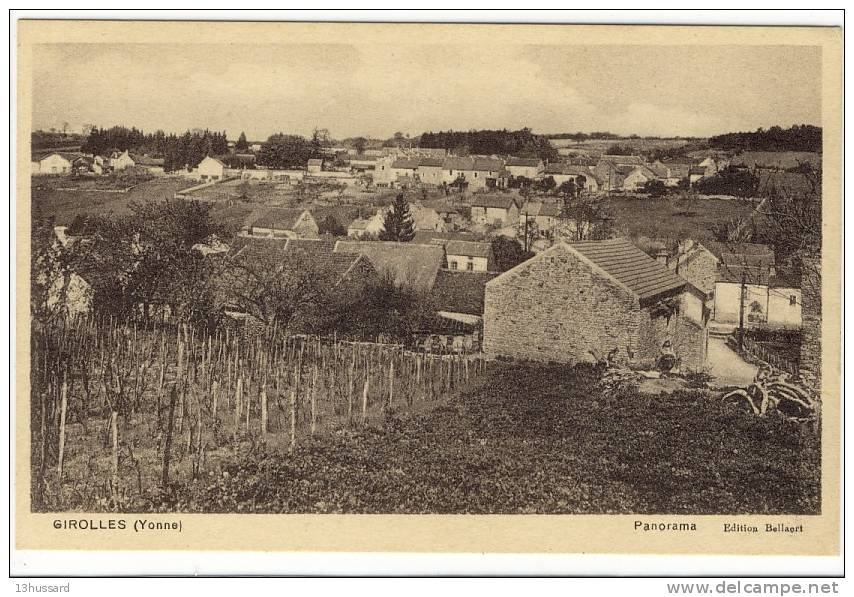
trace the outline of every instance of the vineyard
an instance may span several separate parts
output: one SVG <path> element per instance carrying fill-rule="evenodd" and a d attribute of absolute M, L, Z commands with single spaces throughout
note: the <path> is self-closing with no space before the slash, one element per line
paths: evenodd
<path fill-rule="evenodd" d="M 416 412 L 474 384 L 483 373 L 485 364 L 478 358 L 415 353 L 395 345 L 349 342 L 336 339 L 275 334 L 249 336 L 225 331 L 210 335 L 187 326 L 146 328 L 85 320 L 69 323 L 34 325 L 31 349 L 31 487 L 33 511 L 154 511 L 174 508 L 174 488 L 219 472 L 222 463 L 263 453 L 299 458 L 299 449 L 319 437 L 370 426 L 400 412 Z"/>

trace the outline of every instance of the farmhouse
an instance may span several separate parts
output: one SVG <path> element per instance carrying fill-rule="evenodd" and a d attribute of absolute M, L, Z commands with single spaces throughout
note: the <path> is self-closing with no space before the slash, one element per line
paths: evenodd
<path fill-rule="evenodd" d="M 444 160 L 442 167 L 445 184 L 451 184 L 457 181 L 462 181 L 470 191 L 497 188 L 501 186 L 504 179 L 502 174 L 506 175 L 503 161 L 497 158 L 481 157 L 449 157 Z"/>
<path fill-rule="evenodd" d="M 190 173 L 190 176 L 204 182 L 222 180 L 224 177 L 226 167 L 224 163 L 213 157 L 207 156 L 200 162 L 194 171 Z"/>
<path fill-rule="evenodd" d="M 335 243 L 334 249 L 335 253 L 363 253 L 381 276 L 389 275 L 397 285 L 406 286 L 416 291 L 425 293 L 429 292 L 435 281 L 437 273 L 445 263 L 445 251 L 441 245 L 429 244 L 418 244 L 411 242 L 341 240 Z"/>
<path fill-rule="evenodd" d="M 524 177 L 533 180 L 541 178 L 544 170 L 544 165 L 541 159 L 533 158 L 523 158 L 511 157 L 506 162 L 505 167 L 509 174 L 515 177 Z"/>
<path fill-rule="evenodd" d="M 33 165 L 34 174 L 62 174 L 71 173 L 73 156 L 69 154 L 52 153 L 32 161 Z M 35 164 L 38 164 L 37 169 Z"/>
<path fill-rule="evenodd" d="M 129 154 L 128 149 L 120 153 L 116 152 L 110 159 L 110 165 L 113 170 L 122 170 L 136 165 L 135 161 Z"/>
<path fill-rule="evenodd" d="M 323 159 L 309 159 L 307 163 L 307 172 L 312 173 L 312 174 L 321 172 L 323 168 Z"/>
<path fill-rule="evenodd" d="M 275 208 L 267 211 L 264 215 L 257 219 L 249 226 L 244 229 L 244 235 L 256 237 L 301 238 L 316 238 L 320 232 L 317 222 L 309 211 L 305 209 Z"/>
<path fill-rule="evenodd" d="M 558 187 L 569 180 L 573 180 L 579 189 L 591 193 L 595 193 L 599 191 L 600 183 L 588 166 L 560 163 L 552 163 L 545 166 L 544 176 L 553 178 Z"/>
<path fill-rule="evenodd" d="M 436 185 L 440 185 L 444 182 L 443 167 L 444 159 L 440 157 L 422 157 L 418 159 L 418 164 L 416 174 L 419 181 L 426 184 Z"/>
<path fill-rule="evenodd" d="M 520 209 L 520 217 L 524 220 L 526 216 L 530 224 L 532 220 L 541 235 L 548 236 L 555 228 L 559 221 L 561 213 L 561 206 L 556 202 L 545 203 L 540 201 L 529 201 Z"/>
<path fill-rule="evenodd" d="M 473 196 L 471 203 L 471 219 L 474 223 L 492 225 L 496 223 L 503 225 L 514 224 L 518 222 L 520 212 L 518 202 L 518 197 L 510 194 L 482 194 Z"/>
<path fill-rule="evenodd" d="M 623 190 L 632 191 L 642 189 L 647 182 L 658 179 L 657 175 L 648 166 L 642 165 L 633 167 L 625 166 L 618 166 L 617 171 L 621 174 L 626 172 L 621 181 L 620 186 Z"/>
<path fill-rule="evenodd" d="M 705 295 L 626 240 L 618 239 L 557 244 L 486 283 L 483 348 L 485 353 L 523 359 L 572 363 L 592 360 L 593 355 L 604 356 L 613 350 L 617 361 L 648 366 L 655 362 L 666 339 L 671 342 L 683 369 L 701 370 L 705 361 L 707 335 L 703 305 Z"/>
<path fill-rule="evenodd" d="M 491 243 L 461 240 L 450 240 L 434 239 L 432 243 L 444 245 L 445 249 L 448 269 L 452 271 L 471 272 L 486 272 L 495 270 L 495 260 Z"/>

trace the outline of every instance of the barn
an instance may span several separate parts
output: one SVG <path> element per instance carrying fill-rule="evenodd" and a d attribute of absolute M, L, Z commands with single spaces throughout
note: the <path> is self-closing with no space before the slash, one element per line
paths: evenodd
<path fill-rule="evenodd" d="M 705 362 L 707 336 L 706 323 L 708 317 L 704 304 L 705 294 L 626 240 L 619 238 L 599 241 L 585 241 L 572 244 L 558 243 L 488 282 L 485 291 L 483 349 L 486 354 L 529 360 L 575 363 L 604 356 L 616 349 L 615 360 L 629 365 L 648 366 L 654 363 L 666 339 L 670 341 L 685 370 L 701 370 Z"/>

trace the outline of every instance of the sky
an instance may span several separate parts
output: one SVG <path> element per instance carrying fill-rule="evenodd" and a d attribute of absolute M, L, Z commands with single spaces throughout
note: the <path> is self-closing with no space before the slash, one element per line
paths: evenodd
<path fill-rule="evenodd" d="M 192 128 L 224 129 L 233 140 L 244 130 L 250 140 L 264 140 L 275 131 L 308 135 L 316 127 L 328 128 L 333 139 L 360 135 L 385 138 L 398 131 L 415 136 L 425 131 L 528 127 L 539 133 L 610 131 L 614 133 L 665 136 L 700 136 L 796 124 L 821 124 L 821 48 L 806 46 L 671 46 L 485 45 L 215 44 L 44 44 L 34 47 L 33 96 L 33 129 L 61 128 L 66 122 L 72 130 L 84 124 L 136 126 L 146 131 L 180 132 Z"/>

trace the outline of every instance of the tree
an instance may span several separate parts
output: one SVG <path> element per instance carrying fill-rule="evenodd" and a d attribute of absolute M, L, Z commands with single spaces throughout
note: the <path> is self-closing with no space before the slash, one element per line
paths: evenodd
<path fill-rule="evenodd" d="M 241 152 L 246 152 L 249 148 L 248 142 L 246 137 L 245 132 L 241 132 L 239 136 L 238 140 L 235 146 L 235 150 Z"/>
<path fill-rule="evenodd" d="M 307 165 L 308 160 L 322 157 L 319 142 L 311 142 L 300 136 L 280 133 L 270 136 L 262 146 L 258 160 L 261 165 L 276 169 L 302 168 Z"/>
<path fill-rule="evenodd" d="M 330 214 L 323 219 L 318 226 L 320 234 L 329 234 L 333 236 L 347 236 L 347 231 L 337 220 L 334 216 Z"/>
<path fill-rule="evenodd" d="M 217 274 L 218 286 L 216 307 L 228 306 L 241 312 L 249 314 L 265 324 L 293 332 L 316 332 L 321 328 L 333 309 L 333 297 L 331 292 L 334 282 L 332 271 L 324 269 L 304 252 L 295 250 L 285 258 L 273 263 L 250 258 L 229 259 Z"/>
<path fill-rule="evenodd" d="M 521 244 L 515 239 L 500 235 L 493 239 L 491 245 L 496 264 L 499 271 L 506 271 L 534 256 L 531 251 L 526 252 Z"/>
<path fill-rule="evenodd" d="M 535 190 L 544 193 L 548 193 L 556 188 L 556 182 L 552 176 L 547 176 L 542 179 L 535 182 Z"/>
<path fill-rule="evenodd" d="M 575 198 L 577 193 L 577 188 L 575 180 L 570 178 L 564 182 L 556 189 L 557 193 L 565 197 L 571 198 Z"/>
<path fill-rule="evenodd" d="M 568 241 L 599 240 L 610 238 L 612 231 L 612 219 L 604 206 L 600 203 L 589 198 L 578 198 L 572 199 L 565 196 L 559 225 L 555 229 L 554 233 L 556 238 L 560 238 Z"/>
<path fill-rule="evenodd" d="M 699 180 L 694 186 L 697 191 L 704 194 L 719 195 L 727 195 L 747 198 L 756 196 L 759 186 L 759 178 L 751 171 L 730 166 L 718 172 L 713 176 Z"/>
<path fill-rule="evenodd" d="M 366 148 L 367 144 L 367 139 L 364 137 L 358 136 L 360 137 L 355 137 L 352 141 L 352 145 L 359 155 L 363 154 Z"/>
<path fill-rule="evenodd" d="M 93 216 L 83 223 L 82 239 L 72 245 L 71 250 L 79 273 L 91 286 L 94 293 L 93 308 L 96 313 L 124 318 L 140 312 L 148 318 L 151 305 L 168 305 L 177 318 L 188 320 L 205 311 L 210 299 L 210 279 L 207 262 L 193 246 L 215 237 L 226 237 L 231 232 L 209 218 L 212 206 L 185 200 L 169 200 L 164 202 L 131 203 L 131 214 L 124 216 Z"/>
<path fill-rule="evenodd" d="M 380 240 L 404 242 L 410 242 L 415 237 L 415 227 L 409 204 L 406 200 L 403 193 L 399 193 L 396 197 L 392 205 L 390 210 L 386 213 L 384 221 L 384 229 L 380 236 Z"/>
<path fill-rule="evenodd" d="M 663 181 L 656 179 L 651 180 L 647 180 L 643 187 L 643 192 L 653 198 L 663 197 L 668 192 Z"/>

